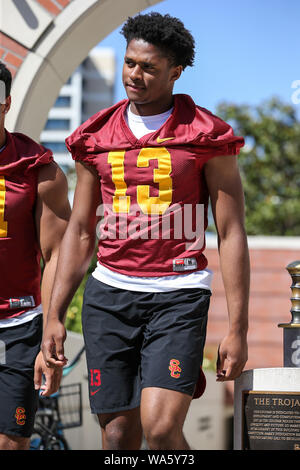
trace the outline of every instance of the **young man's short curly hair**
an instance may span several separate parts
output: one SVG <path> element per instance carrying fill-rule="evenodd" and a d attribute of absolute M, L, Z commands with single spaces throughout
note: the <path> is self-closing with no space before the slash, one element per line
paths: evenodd
<path fill-rule="evenodd" d="M 182 65 L 184 70 L 187 66 L 192 66 L 194 62 L 195 50 L 195 42 L 193 37 L 180 20 L 167 14 L 163 15 L 153 12 L 145 15 L 140 14 L 134 17 L 129 17 L 127 21 L 122 28 L 121 33 L 125 38 L 128 45 L 131 40 L 136 39 L 141 39 L 159 48 L 170 60 L 173 65 Z"/>

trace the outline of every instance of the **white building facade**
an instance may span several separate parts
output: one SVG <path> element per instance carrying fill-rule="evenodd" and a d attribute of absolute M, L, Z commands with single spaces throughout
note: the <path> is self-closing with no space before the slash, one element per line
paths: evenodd
<path fill-rule="evenodd" d="M 63 169 L 67 173 L 74 168 L 74 163 L 65 145 L 65 140 L 80 124 L 99 111 L 112 105 L 114 101 L 114 88 L 116 68 L 114 51 L 112 49 L 96 47 L 92 50 L 88 56 L 70 77 L 66 84 L 62 87 L 54 105 L 50 110 L 46 124 L 40 136 L 40 142 L 46 147 L 52 150 L 56 161 Z"/>

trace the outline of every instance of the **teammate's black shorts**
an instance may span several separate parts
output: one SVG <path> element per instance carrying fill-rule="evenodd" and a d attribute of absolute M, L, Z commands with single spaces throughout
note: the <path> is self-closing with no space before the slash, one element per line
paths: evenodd
<path fill-rule="evenodd" d="M 207 316 L 211 292 L 207 290 L 194 288 L 184 289 L 167 292 L 152 293 L 129 291 L 109 286 L 90 276 L 86 285 L 83 303 L 82 318 L 88 370 L 90 402 L 92 413 L 106 413 L 132 409 L 139 406 L 142 387 L 158 387 L 178 391 L 192 396 L 199 376 L 199 371 L 202 363 L 206 332 Z"/>
<path fill-rule="evenodd" d="M 0 433 L 10 435 L 25 437 L 30 437 L 33 430 L 34 421 L 38 400 L 38 392 L 34 388 L 34 366 L 35 360 L 40 348 L 43 324 L 42 315 L 39 315 L 30 321 L 16 326 L 4 328 L 0 328 L 1 351 L 0 372 Z"/>

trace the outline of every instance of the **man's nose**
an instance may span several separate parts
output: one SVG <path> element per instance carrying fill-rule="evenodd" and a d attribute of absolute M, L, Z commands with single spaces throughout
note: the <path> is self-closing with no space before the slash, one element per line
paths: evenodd
<path fill-rule="evenodd" d="M 137 64 L 130 70 L 130 78 L 133 80 L 138 80 L 142 78 L 142 71 L 141 67 Z"/>

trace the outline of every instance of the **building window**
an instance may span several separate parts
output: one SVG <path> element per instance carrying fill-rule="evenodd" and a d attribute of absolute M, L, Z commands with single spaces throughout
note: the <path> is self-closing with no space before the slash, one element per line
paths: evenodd
<path fill-rule="evenodd" d="M 70 120 L 68 119 L 55 119 L 51 118 L 50 120 L 49 118 L 45 126 L 45 130 L 69 130 L 70 128 Z"/>
<path fill-rule="evenodd" d="M 67 149 L 65 143 L 63 142 L 41 142 L 41 145 L 51 150 L 52 150 L 53 153 L 67 153 Z"/>
<path fill-rule="evenodd" d="M 71 97 L 69 96 L 59 96 L 56 101 L 54 105 L 54 107 L 59 107 L 57 108 L 66 107 L 70 107 L 71 105 Z"/>

